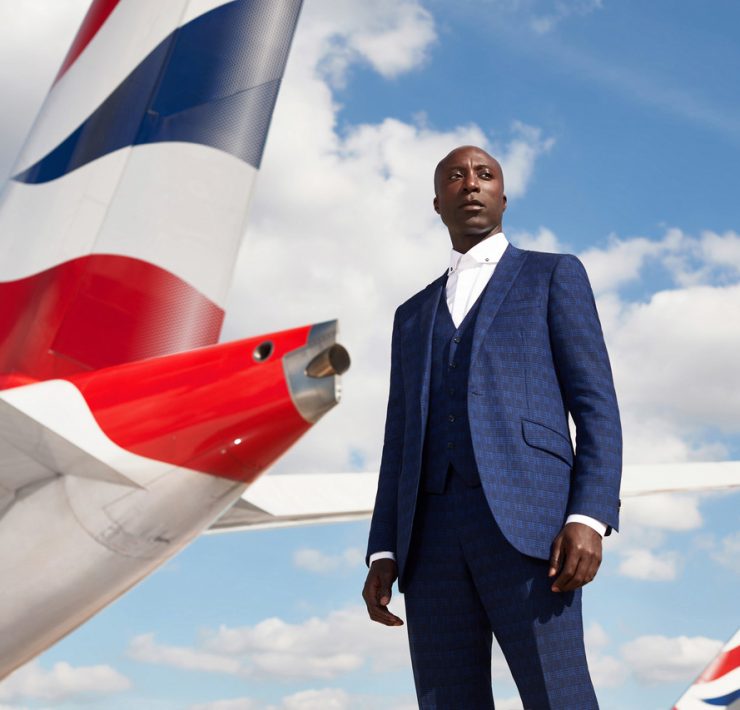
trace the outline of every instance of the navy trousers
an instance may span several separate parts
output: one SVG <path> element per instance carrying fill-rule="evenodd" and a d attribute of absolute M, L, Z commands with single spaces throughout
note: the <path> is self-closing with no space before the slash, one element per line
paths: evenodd
<path fill-rule="evenodd" d="M 494 633 L 506 659 L 526 710 L 599 710 L 584 652 L 580 592 L 552 593 L 547 561 L 524 556 L 509 544 L 498 528 L 480 486 L 470 488 L 451 469 L 444 494 L 420 493 L 408 565 L 405 598 L 410 649 L 419 707 L 423 710 L 493 710 L 491 675 L 491 646 Z"/>

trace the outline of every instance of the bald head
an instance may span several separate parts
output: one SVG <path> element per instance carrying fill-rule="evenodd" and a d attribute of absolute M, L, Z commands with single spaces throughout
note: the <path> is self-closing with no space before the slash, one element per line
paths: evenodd
<path fill-rule="evenodd" d="M 507 200 L 504 191 L 503 173 L 499 162 L 484 150 L 476 146 L 461 146 L 454 149 L 439 162 L 435 170 L 434 179 L 435 194 L 434 199 L 434 208 L 448 229 L 454 249 L 463 254 L 483 239 L 502 230 L 502 222 Z"/>
<path fill-rule="evenodd" d="M 438 194 L 440 176 L 446 167 L 454 166 L 464 158 L 468 152 L 474 152 L 479 154 L 489 166 L 497 171 L 503 189 L 503 172 L 500 162 L 480 147 L 471 145 L 463 145 L 455 148 L 439 161 L 434 172 L 434 182 L 435 194 Z"/>

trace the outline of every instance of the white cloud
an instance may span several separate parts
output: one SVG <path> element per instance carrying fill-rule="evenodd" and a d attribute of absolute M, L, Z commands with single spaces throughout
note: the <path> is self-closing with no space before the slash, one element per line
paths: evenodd
<path fill-rule="evenodd" d="M 164 665 L 187 670 L 236 674 L 242 669 L 239 661 L 224 655 L 219 655 L 201 651 L 187 647 L 164 645 L 156 642 L 153 633 L 135 636 L 129 644 L 128 655 L 135 660 L 145 663 L 157 665 Z"/>
<path fill-rule="evenodd" d="M 630 406 L 619 394 L 627 388 L 623 383 L 624 375 L 617 385 L 623 431 L 625 462 L 646 464 L 691 461 L 713 461 L 728 459 L 728 447 L 720 441 L 703 441 L 704 432 L 701 426 L 692 427 L 662 407 L 660 402 L 654 402 L 645 394 L 644 402 Z M 613 370 L 620 365 L 612 354 Z M 655 408 L 654 414 L 649 412 L 649 408 Z"/>
<path fill-rule="evenodd" d="M 711 555 L 713 559 L 722 565 L 740 575 L 740 531 L 728 535 L 721 540 L 716 548 L 712 551 Z"/>
<path fill-rule="evenodd" d="M 584 16 L 589 14 L 595 10 L 603 8 L 603 4 L 602 0 L 558 0 L 551 11 L 544 14 L 533 16 L 530 23 L 533 30 L 538 34 L 545 34 L 552 31 L 558 24 L 567 18 L 573 16 Z"/>
<path fill-rule="evenodd" d="M 18 699 L 33 699 L 51 701 L 58 701 L 117 693 L 127 690 L 132 686 L 129 679 L 108 665 L 82 666 L 73 666 L 65 662 L 57 662 L 49 670 L 42 668 L 38 662 L 32 661 L 17 670 L 0 683 L 0 701 L 12 701 Z"/>
<path fill-rule="evenodd" d="M 667 552 L 655 553 L 647 549 L 631 549 L 625 553 L 618 570 L 625 576 L 648 581 L 671 581 L 677 578 L 677 569 L 678 557 L 675 552 Z"/>
<path fill-rule="evenodd" d="M 343 567 L 356 567 L 363 564 L 365 555 L 361 548 L 351 547 L 336 555 L 327 554 L 318 549 L 308 548 L 301 548 L 293 553 L 293 564 L 301 569 L 320 574 L 332 572 Z"/>
<path fill-rule="evenodd" d="M 506 145 L 492 146 L 493 152 L 499 157 L 505 176 L 505 188 L 508 198 L 515 198 L 524 194 L 532 178 L 536 159 L 542 154 L 549 152 L 554 144 L 554 138 L 543 138 L 541 129 L 523 123 L 516 120 L 512 125 L 513 138 Z"/>
<path fill-rule="evenodd" d="M 600 624 L 593 622 L 585 629 L 584 639 L 590 674 L 596 689 L 618 686 L 622 684 L 626 677 L 626 669 L 622 661 L 606 652 L 610 642 L 608 635 Z"/>
<path fill-rule="evenodd" d="M 728 266 L 736 272 L 740 274 L 740 234 L 733 231 L 728 231 L 721 235 L 711 231 L 706 231 L 702 233 L 700 244 L 703 256 L 708 261 L 715 264 L 723 266 Z"/>
<path fill-rule="evenodd" d="M 218 629 L 204 632 L 197 647 L 174 646 L 157 643 L 152 633 L 138 636 L 131 641 L 129 655 L 139 661 L 185 669 L 285 680 L 306 679 L 329 680 L 362 667 L 374 672 L 396 670 L 409 665 L 408 644 L 405 628 L 388 628 L 371 622 L 364 607 L 358 606 L 332 612 L 324 617 L 312 617 L 300 623 L 292 624 L 278 618 L 269 618 L 253 626 L 235 627 L 222 626 Z M 391 608 L 404 617 L 403 597 L 395 596 Z"/>
<path fill-rule="evenodd" d="M 625 520 L 631 525 L 646 526 L 665 530 L 678 531 L 692 530 L 700 528 L 703 523 L 699 507 L 699 498 L 695 495 L 677 494 L 655 494 L 648 496 L 633 498 L 625 502 Z"/>
<path fill-rule="evenodd" d="M 696 495 L 666 494 L 657 494 L 648 496 L 624 499 L 620 525 L 620 533 L 610 538 L 606 544 L 610 555 L 616 555 L 619 560 L 617 571 L 623 576 L 648 581 L 672 581 L 678 577 L 683 568 L 684 557 L 676 551 L 662 549 L 666 542 L 666 533 L 699 529 L 704 524 L 699 507 L 700 497 Z"/>
<path fill-rule="evenodd" d="M 721 235 L 705 229 L 697 238 L 674 227 L 666 229 L 662 237 L 653 239 L 642 236 L 623 238 L 613 234 L 608 237 L 606 246 L 586 249 L 580 255 L 587 269 L 596 293 L 614 290 L 638 280 L 644 267 L 652 263 L 663 268 L 676 285 L 683 287 L 696 285 L 723 284 L 736 281 L 740 271 L 740 235 L 731 230 Z"/>
<path fill-rule="evenodd" d="M 583 17 L 603 7 L 603 0 L 482 0 L 477 3 L 478 7 L 488 5 L 493 6 L 495 13 L 490 16 L 490 21 L 500 23 L 504 19 L 508 30 L 526 28 L 537 35 L 544 35 L 550 33 L 558 27 L 561 23 L 569 18 Z"/>
<path fill-rule="evenodd" d="M 350 710 L 351 706 L 351 698 L 349 694 L 343 690 L 339 689 L 325 689 L 321 690 L 307 690 L 296 693 L 283 699 L 283 707 L 287 710 Z"/>
<path fill-rule="evenodd" d="M 647 303 L 625 303 L 618 322 L 610 334 L 614 374 L 620 401 L 626 408 L 652 416 L 659 415 L 680 424 L 696 427 L 716 426 L 723 431 L 740 431 L 740 411 L 726 392 L 740 390 L 740 360 L 735 356 L 740 349 L 740 329 L 727 326 L 729 314 L 740 311 L 740 283 L 723 287 L 702 286 L 662 291 L 654 294 Z"/>
<path fill-rule="evenodd" d="M 216 653 L 242 656 L 262 675 L 266 674 L 275 677 L 303 677 L 328 679 L 366 664 L 376 671 L 383 671 L 409 665 L 406 628 L 387 628 L 371 622 L 364 607 L 358 606 L 331 612 L 325 618 L 314 617 L 297 624 L 291 624 L 277 618 L 268 619 L 250 627 L 222 627 L 204 637 L 204 648 Z M 394 611 L 404 617 L 402 597 L 396 595 L 392 603 Z"/>
<path fill-rule="evenodd" d="M 332 688 L 322 688 L 320 689 L 306 689 L 284 697 L 278 705 L 261 703 L 246 697 L 222 700 L 196 704 L 189 706 L 188 710 L 376 710 L 379 706 L 393 710 L 413 710 L 418 707 L 415 701 L 407 699 L 351 694 L 342 689 Z M 517 710 L 521 710 L 520 704 Z"/>
<path fill-rule="evenodd" d="M 241 698 L 226 699 L 202 703 L 194 704 L 189 706 L 188 710 L 257 710 L 259 705 L 252 699 L 243 697 Z"/>
<path fill-rule="evenodd" d="M 658 241 L 648 239 L 644 237 L 637 237 L 629 239 L 621 239 L 614 235 L 609 235 L 606 247 L 592 247 L 578 254 L 587 270 L 595 294 L 615 289 L 638 278 L 641 269 L 649 257 L 659 256 L 666 251 L 666 243 L 668 237 Z"/>
<path fill-rule="evenodd" d="M 511 234 L 511 240 L 519 247 L 525 249 L 555 253 L 567 251 L 567 246 L 561 242 L 557 236 L 549 229 L 545 227 L 540 227 L 534 234 L 526 231 L 514 230 Z"/>
<path fill-rule="evenodd" d="M 298 38 L 301 45 L 297 52 L 304 52 L 310 47 L 308 58 L 334 85 L 343 85 L 351 63 L 364 61 L 384 77 L 391 78 L 417 67 L 425 61 L 430 47 L 437 38 L 432 15 L 415 0 L 378 0 L 372 4 L 356 0 L 317 0 L 304 6 Z"/>
<path fill-rule="evenodd" d="M 623 658 L 639 681 L 649 684 L 667 682 L 688 681 L 697 675 L 702 669 L 719 651 L 724 642 L 704 637 L 669 637 L 658 635 L 645 635 L 637 638 L 623 645 L 621 651 Z"/>

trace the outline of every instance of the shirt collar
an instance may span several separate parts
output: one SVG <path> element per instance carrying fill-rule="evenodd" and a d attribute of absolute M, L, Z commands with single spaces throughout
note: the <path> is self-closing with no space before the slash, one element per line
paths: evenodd
<path fill-rule="evenodd" d="M 463 254 L 453 249 L 451 249 L 448 273 L 464 269 L 485 265 L 495 265 L 501 258 L 508 244 L 508 240 L 503 232 L 499 232 L 486 238 L 470 249 L 467 253 Z"/>

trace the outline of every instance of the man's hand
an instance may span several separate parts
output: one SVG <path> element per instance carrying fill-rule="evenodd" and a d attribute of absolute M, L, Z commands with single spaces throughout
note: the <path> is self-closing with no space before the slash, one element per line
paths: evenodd
<path fill-rule="evenodd" d="M 575 590 L 592 581 L 596 574 L 602 560 L 602 539 L 598 532 L 587 525 L 581 523 L 573 522 L 564 526 L 552 544 L 548 576 L 553 577 L 560 571 L 551 588 L 553 592 L 566 592 Z"/>
<path fill-rule="evenodd" d="M 379 623 L 390 626 L 398 626 L 403 625 L 403 621 L 397 616 L 391 613 L 387 608 L 391 598 L 391 588 L 398 575 L 396 561 L 389 559 L 380 559 L 373 562 L 369 570 L 363 590 L 362 595 L 365 601 L 370 618 Z"/>

